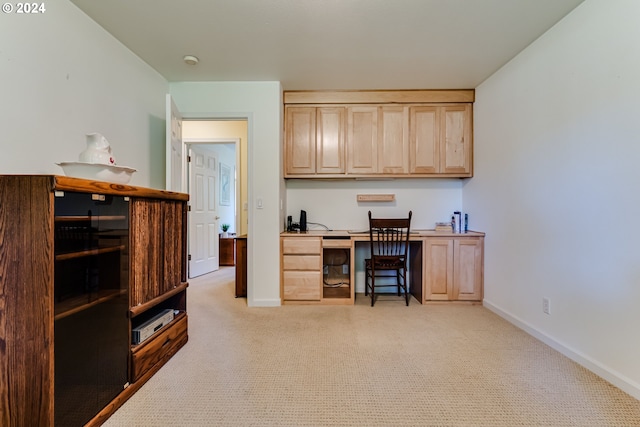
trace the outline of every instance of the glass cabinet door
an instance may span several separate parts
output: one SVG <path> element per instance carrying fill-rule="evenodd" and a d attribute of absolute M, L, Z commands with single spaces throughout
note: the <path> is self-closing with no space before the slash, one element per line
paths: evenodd
<path fill-rule="evenodd" d="M 54 304 L 55 334 L 54 344 L 55 370 L 55 425 L 84 425 L 121 392 L 128 379 L 129 333 L 128 317 L 129 212 L 129 203 L 126 197 L 70 192 L 57 193 L 55 199 L 55 267 Z"/>

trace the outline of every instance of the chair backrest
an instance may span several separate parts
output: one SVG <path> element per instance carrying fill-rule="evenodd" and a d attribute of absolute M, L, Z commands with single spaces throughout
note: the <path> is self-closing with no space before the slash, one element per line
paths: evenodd
<path fill-rule="evenodd" d="M 407 218 L 372 218 L 371 210 L 369 212 L 369 229 L 370 235 L 371 257 L 374 261 L 376 257 L 398 257 L 402 258 L 406 257 L 409 242 L 410 226 L 412 214 L 410 210 Z"/>

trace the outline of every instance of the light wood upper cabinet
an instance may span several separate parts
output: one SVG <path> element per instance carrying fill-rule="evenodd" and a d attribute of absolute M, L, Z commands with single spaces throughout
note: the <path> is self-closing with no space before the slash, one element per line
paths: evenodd
<path fill-rule="evenodd" d="M 471 106 L 467 104 L 465 105 L 455 105 L 442 107 L 442 113 L 440 125 L 441 147 L 441 167 L 440 172 L 450 174 L 471 174 L 472 145 L 471 136 L 472 131 L 471 114 Z"/>
<path fill-rule="evenodd" d="M 347 172 L 354 174 L 408 174 L 409 157 L 408 132 L 408 108 L 401 106 L 354 106 L 347 108 L 348 123 L 347 140 Z"/>
<path fill-rule="evenodd" d="M 401 106 L 385 106 L 379 108 L 378 155 L 379 173 L 388 174 L 406 174 L 409 170 L 409 131 L 408 108 Z"/>
<path fill-rule="evenodd" d="M 374 174 L 378 172 L 378 108 L 375 106 L 353 106 L 347 108 L 347 173 L 354 174 Z"/>
<path fill-rule="evenodd" d="M 287 107 L 285 117 L 285 167 L 286 175 L 331 174 L 337 174 L 344 173 L 344 143 L 345 107 Z"/>
<path fill-rule="evenodd" d="M 472 171 L 471 108 L 470 104 L 456 104 L 441 106 L 410 106 L 410 174 L 449 174 L 462 177 L 471 176 Z"/>
<path fill-rule="evenodd" d="M 345 129 L 345 107 L 318 107 L 316 113 L 316 173 L 344 173 L 345 169 L 344 149 Z"/>
<path fill-rule="evenodd" d="M 439 107 L 433 106 L 415 106 L 410 108 L 410 172 L 418 174 L 431 174 L 438 173 L 440 169 L 440 144 Z"/>
<path fill-rule="evenodd" d="M 473 173 L 472 113 L 473 91 L 409 91 L 315 92 L 285 92 L 285 177 L 324 178 L 369 177 L 471 177 Z"/>
<path fill-rule="evenodd" d="M 285 153 L 286 157 L 286 174 L 312 174 L 316 173 L 316 107 L 291 107 L 286 109 Z"/>

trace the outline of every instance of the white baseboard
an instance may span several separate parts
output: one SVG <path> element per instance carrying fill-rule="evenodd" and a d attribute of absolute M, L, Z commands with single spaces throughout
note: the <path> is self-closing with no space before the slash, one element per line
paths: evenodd
<path fill-rule="evenodd" d="M 488 309 L 531 335 L 582 366 L 619 388 L 633 397 L 640 400 L 640 385 L 617 372 L 545 334 L 521 319 L 503 310 L 485 299 L 482 304 Z"/>
<path fill-rule="evenodd" d="M 248 304 L 247 305 L 251 307 L 276 307 L 281 306 L 281 301 L 278 297 L 278 299 L 256 299 L 248 300 Z"/>

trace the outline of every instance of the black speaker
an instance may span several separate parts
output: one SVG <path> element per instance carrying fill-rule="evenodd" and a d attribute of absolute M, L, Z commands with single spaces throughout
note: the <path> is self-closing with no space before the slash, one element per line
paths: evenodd
<path fill-rule="evenodd" d="M 291 231 L 293 230 L 292 223 L 292 217 L 290 214 L 287 218 L 287 231 Z"/>
<path fill-rule="evenodd" d="M 300 231 L 302 232 L 306 232 L 307 230 L 307 218 L 306 211 L 302 210 L 301 209 L 300 216 Z"/>

